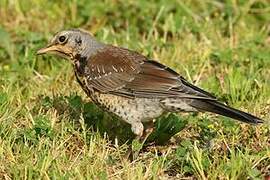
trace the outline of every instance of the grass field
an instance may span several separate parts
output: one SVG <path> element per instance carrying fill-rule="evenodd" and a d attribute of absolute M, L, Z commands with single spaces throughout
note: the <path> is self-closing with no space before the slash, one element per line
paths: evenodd
<path fill-rule="evenodd" d="M 56 1 L 0 0 L 0 179 L 171 179 L 262 179 L 270 175 L 270 6 L 270 2 L 266 0 L 226 0 L 220 1 L 202 0 L 144 0 L 133 1 L 117 0 L 90 1 L 84 0 Z M 221 100 L 232 106 L 247 111 L 264 119 L 266 124 L 255 126 L 249 125 L 211 114 L 170 114 L 159 119 L 156 124 L 157 129 L 149 139 L 147 145 L 133 162 L 126 160 L 124 156 L 133 137 L 129 126 L 103 112 L 90 102 L 81 89 L 75 79 L 71 64 L 67 61 L 51 56 L 37 57 L 34 52 L 45 44 L 56 31 L 72 27 L 79 27 L 87 30 L 93 34 L 101 41 L 133 49 L 161 62 L 173 68 L 191 82 L 213 93 Z"/>

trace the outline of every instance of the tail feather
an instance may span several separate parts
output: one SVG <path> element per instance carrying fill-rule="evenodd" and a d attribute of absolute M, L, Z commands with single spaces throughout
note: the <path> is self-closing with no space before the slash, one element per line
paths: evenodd
<path fill-rule="evenodd" d="M 232 108 L 221 103 L 217 101 L 209 100 L 198 100 L 196 99 L 195 101 L 194 99 L 190 105 L 195 108 L 201 111 L 205 111 L 212 112 L 218 114 L 235 119 L 246 123 L 250 123 L 254 124 L 263 123 L 263 120 L 259 118 L 245 112 Z"/>

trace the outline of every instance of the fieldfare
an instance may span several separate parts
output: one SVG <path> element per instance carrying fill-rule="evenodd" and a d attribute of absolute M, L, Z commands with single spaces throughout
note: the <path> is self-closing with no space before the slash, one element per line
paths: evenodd
<path fill-rule="evenodd" d="M 77 29 L 59 31 L 52 39 L 47 46 L 39 50 L 36 54 L 53 53 L 59 55 L 70 60 L 73 65 L 76 78 L 78 82 L 87 95 L 93 100 L 93 102 L 103 109 L 114 114 L 127 123 L 131 125 L 132 132 L 138 137 L 142 137 L 145 133 L 143 124 L 150 122 L 161 115 L 166 112 L 191 112 L 206 111 L 229 117 L 247 123 L 255 124 L 264 122 L 261 119 L 252 115 L 225 105 L 221 103 L 211 94 L 191 84 L 175 71 L 157 61 L 151 60 L 143 55 L 125 48 L 105 44 L 96 40 L 95 38 L 85 31 Z"/>

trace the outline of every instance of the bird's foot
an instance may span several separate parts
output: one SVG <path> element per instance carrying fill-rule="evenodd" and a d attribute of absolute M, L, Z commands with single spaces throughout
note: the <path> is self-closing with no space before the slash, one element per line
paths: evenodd
<path fill-rule="evenodd" d="M 137 136 L 132 142 L 131 148 L 129 150 L 126 156 L 127 157 L 129 157 L 129 159 L 134 160 L 138 158 L 139 154 L 143 148 L 144 145 L 147 139 L 152 132 L 153 132 L 154 128 L 150 128 L 145 130 L 142 136 Z"/>

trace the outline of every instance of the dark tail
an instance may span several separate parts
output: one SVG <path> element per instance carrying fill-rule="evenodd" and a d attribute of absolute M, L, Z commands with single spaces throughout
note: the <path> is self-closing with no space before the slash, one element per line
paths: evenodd
<path fill-rule="evenodd" d="M 245 112 L 232 108 L 221 103 L 216 101 L 210 100 L 203 100 L 195 99 L 190 105 L 195 108 L 201 111 L 205 111 L 212 112 L 218 114 L 235 119 L 246 123 L 252 123 L 254 124 L 263 123 L 263 120 L 259 118 Z"/>

